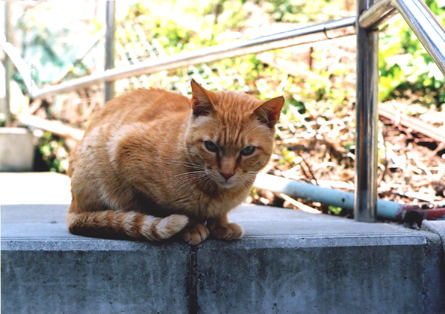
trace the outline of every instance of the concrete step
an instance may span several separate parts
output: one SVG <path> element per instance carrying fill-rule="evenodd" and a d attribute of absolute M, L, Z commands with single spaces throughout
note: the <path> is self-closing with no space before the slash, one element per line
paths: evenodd
<path fill-rule="evenodd" d="M 68 205 L 32 205 L 8 204 L 1 207 L 1 271 L 1 301 L 2 313 L 239 313 L 445 313 L 445 264 L 444 260 L 445 222 L 427 222 L 423 230 L 411 230 L 398 225 L 378 223 L 368 224 L 331 216 L 315 215 L 284 209 L 255 206 L 241 206 L 230 214 L 231 220 L 243 226 L 246 237 L 236 242 L 209 240 L 196 247 L 173 241 L 158 243 L 96 239 L 71 235 L 66 229 L 65 216 Z"/>

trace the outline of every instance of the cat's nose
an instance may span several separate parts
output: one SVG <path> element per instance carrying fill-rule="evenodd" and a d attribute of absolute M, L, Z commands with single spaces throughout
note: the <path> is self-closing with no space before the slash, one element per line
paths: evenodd
<path fill-rule="evenodd" d="M 236 173 L 223 172 L 219 171 L 219 172 L 221 175 L 226 181 Z"/>

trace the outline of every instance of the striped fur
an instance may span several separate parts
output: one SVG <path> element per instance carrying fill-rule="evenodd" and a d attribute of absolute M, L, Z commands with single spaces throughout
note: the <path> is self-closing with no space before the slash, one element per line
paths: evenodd
<path fill-rule="evenodd" d="M 189 221 L 186 215 L 171 215 L 165 218 L 161 218 L 142 214 L 135 212 L 124 212 L 120 211 L 106 210 L 107 211 L 82 213 L 78 214 L 70 213 L 67 214 L 67 223 L 69 227 L 69 231 L 74 234 L 83 235 L 94 237 L 119 238 L 131 238 L 143 240 L 157 241 L 170 238 L 184 228 Z"/>
<path fill-rule="evenodd" d="M 228 221 L 226 214 L 246 198 L 258 171 L 266 165 L 272 153 L 275 124 L 279 117 L 284 100 L 280 97 L 267 101 L 260 101 L 248 95 L 231 92 L 211 92 L 192 81 L 193 99 L 158 89 L 141 89 L 111 100 L 93 118 L 82 140 L 70 156 L 70 169 L 72 200 L 67 217 L 68 229 L 74 234 L 88 236 L 114 238 L 129 238 L 154 241 L 169 238 L 178 233 L 188 243 L 197 244 L 206 239 L 211 233 L 218 238 L 229 240 L 242 238 L 243 232 L 241 227 Z M 209 149 L 209 141 L 218 149 Z"/>

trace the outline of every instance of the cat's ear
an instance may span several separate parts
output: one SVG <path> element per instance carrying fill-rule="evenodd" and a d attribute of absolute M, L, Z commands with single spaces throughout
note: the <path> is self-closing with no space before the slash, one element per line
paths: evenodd
<path fill-rule="evenodd" d="M 192 93 L 192 108 L 194 116 L 199 116 L 208 115 L 214 111 L 214 106 L 211 100 L 211 92 L 205 89 L 194 80 L 192 79 L 191 83 Z"/>
<path fill-rule="evenodd" d="M 260 121 L 266 124 L 269 128 L 273 128 L 280 117 L 281 110 L 283 106 L 285 100 L 283 96 L 279 96 L 281 97 L 274 98 L 264 102 L 253 111 L 258 116 Z"/>

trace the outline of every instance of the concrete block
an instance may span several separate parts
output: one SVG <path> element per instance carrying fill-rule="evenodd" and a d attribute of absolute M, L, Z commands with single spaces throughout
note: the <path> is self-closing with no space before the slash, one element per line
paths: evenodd
<path fill-rule="evenodd" d="M 333 217 L 317 216 L 308 217 L 295 212 L 283 213 L 287 218 L 277 223 L 280 212 L 267 210 L 260 218 L 252 212 L 249 216 L 257 221 L 248 226 L 254 233 L 247 231 L 245 239 L 236 243 L 208 242 L 198 248 L 196 254 L 197 302 L 196 307 L 200 313 L 439 313 L 444 311 L 443 296 L 445 292 L 443 270 L 438 258 L 441 252 L 437 236 L 427 232 L 421 232 L 385 224 L 364 224 Z M 269 222 L 263 236 L 260 237 L 261 219 Z M 268 228 L 278 230 L 274 236 Z M 244 211 L 240 216 L 249 212 Z"/>
<path fill-rule="evenodd" d="M 444 253 L 445 251 L 445 220 L 441 220 L 433 221 L 424 220 L 422 223 L 422 229 L 428 231 L 432 232 L 440 236 L 442 242 Z"/>
<path fill-rule="evenodd" d="M 332 246 L 322 245 L 323 241 L 312 239 L 303 239 L 295 241 L 274 241 L 273 247 L 264 243 L 264 248 L 249 239 L 243 242 L 243 249 L 216 243 L 206 243 L 207 251 L 200 248 L 197 254 L 197 307 L 201 313 L 371 313 L 440 313 L 431 310 L 429 302 L 440 303 L 440 295 L 430 288 L 425 287 L 425 269 L 430 260 L 424 257 L 425 247 L 415 239 L 411 245 L 386 244 L 382 246 L 371 242 L 365 247 L 338 243 Z M 423 294 L 433 293 L 438 298 L 426 301 Z M 410 260 L 408 256 L 422 257 Z M 437 310 L 441 307 L 432 306 Z"/>
<path fill-rule="evenodd" d="M 445 309 L 443 302 L 445 275 L 441 237 L 433 232 L 407 229 L 397 225 L 379 223 L 373 224 L 359 223 L 346 219 L 321 215 L 313 215 L 290 210 L 256 206 L 241 206 L 230 214 L 230 220 L 242 224 L 246 236 L 239 241 L 229 242 L 211 239 L 196 247 L 176 242 L 152 243 L 97 239 L 68 234 L 64 217 L 68 205 L 4 205 L 2 209 L 2 310 L 6 313 L 444 313 Z"/>
<path fill-rule="evenodd" d="M 188 248 L 175 243 L 156 245 L 144 243 L 131 243 L 107 240 L 98 240 L 93 243 L 81 243 L 89 241 L 60 241 L 56 242 L 34 241 L 25 245 L 2 245 L 2 313 L 151 313 L 188 313 L 187 293 L 188 267 Z"/>
<path fill-rule="evenodd" d="M 2 205 L 2 237 L 1 250 L 2 274 L 1 278 L 2 290 L 2 313 L 142 313 L 188 313 L 189 254 L 190 247 L 176 242 L 152 243 L 98 239 L 75 236 L 69 233 L 65 223 L 65 215 L 68 205 Z"/>
<path fill-rule="evenodd" d="M 34 153 L 33 134 L 25 128 L 10 128 L 2 127 L 0 130 L 0 171 L 7 172 L 32 171 L 34 159 Z"/>
<path fill-rule="evenodd" d="M 431 285 L 436 285 L 436 290 L 438 293 L 437 300 L 436 302 L 439 310 L 431 311 L 431 313 L 445 313 L 445 221 L 441 220 L 435 221 L 430 221 L 424 220 L 422 223 L 422 230 L 428 231 L 433 233 L 439 236 L 441 240 L 441 245 L 436 243 L 430 245 L 429 248 L 428 255 L 432 257 L 431 265 L 426 269 L 426 274 L 425 278 L 427 282 L 434 280 L 438 282 Z M 438 274 L 434 269 L 439 269 L 442 271 Z"/>

